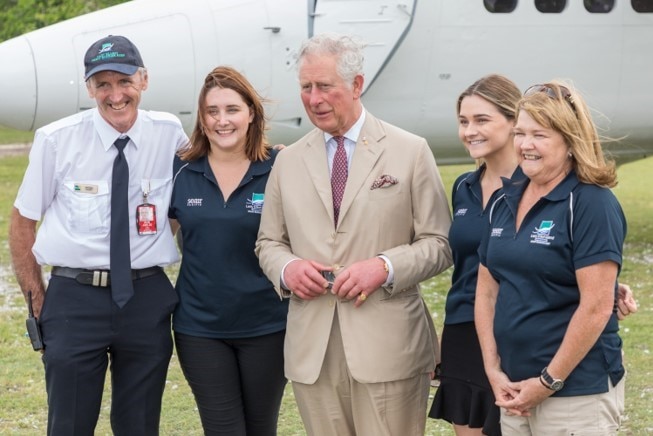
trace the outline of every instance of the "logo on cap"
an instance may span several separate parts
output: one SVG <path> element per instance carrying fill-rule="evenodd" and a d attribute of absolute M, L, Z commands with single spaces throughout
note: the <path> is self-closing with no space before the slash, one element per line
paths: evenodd
<path fill-rule="evenodd" d="M 107 43 L 103 44 L 98 53 L 99 54 L 109 51 L 113 48 L 114 44 L 112 43 Z"/>
<path fill-rule="evenodd" d="M 90 60 L 91 63 L 105 61 L 110 59 L 114 60 L 126 58 L 127 54 L 116 51 L 112 51 L 115 44 L 111 43 L 104 43 L 98 52 L 98 55 Z"/>

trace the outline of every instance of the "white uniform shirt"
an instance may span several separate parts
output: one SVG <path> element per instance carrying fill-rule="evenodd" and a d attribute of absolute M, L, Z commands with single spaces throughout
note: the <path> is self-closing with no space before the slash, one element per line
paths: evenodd
<path fill-rule="evenodd" d="M 118 151 L 112 144 L 121 135 L 101 117 L 96 108 L 61 119 L 37 130 L 30 154 L 30 161 L 14 205 L 25 218 L 42 221 L 38 231 L 33 252 L 39 264 L 94 269 L 109 269 L 110 221 L 110 194 L 113 163 Z M 132 269 L 141 269 L 157 265 L 163 266 L 180 260 L 169 225 L 167 215 L 172 187 L 173 158 L 177 150 L 188 142 L 179 120 L 170 113 L 139 111 L 137 121 L 126 134 L 130 139 L 124 151 L 129 167 L 129 228 L 123 229 L 130 234 Z M 136 207 L 144 202 L 143 192 L 149 190 L 148 203 L 156 205 L 157 231 L 155 235 L 138 235 L 136 224 Z"/>

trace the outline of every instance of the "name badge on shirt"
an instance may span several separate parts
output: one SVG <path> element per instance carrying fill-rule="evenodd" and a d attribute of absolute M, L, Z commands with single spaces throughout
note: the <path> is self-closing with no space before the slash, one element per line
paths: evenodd
<path fill-rule="evenodd" d="M 90 194 L 97 194 L 98 192 L 98 185 L 89 184 L 75 183 L 74 184 L 74 191 L 77 192 L 85 193 Z"/>

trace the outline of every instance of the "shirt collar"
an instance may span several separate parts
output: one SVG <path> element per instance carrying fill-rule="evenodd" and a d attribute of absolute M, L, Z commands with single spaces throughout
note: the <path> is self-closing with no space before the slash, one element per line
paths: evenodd
<path fill-rule="evenodd" d="M 518 167 L 511 179 L 503 178 L 503 187 L 506 198 L 513 211 L 516 211 L 519 202 L 527 185 L 531 182 Z M 580 183 L 573 168 L 562 181 L 550 192 L 543 198 L 551 202 L 561 201 L 567 199 L 574 188 Z"/>
<path fill-rule="evenodd" d="M 252 162 L 250 166 L 249 173 L 253 176 L 258 176 L 266 174 L 270 172 L 272 168 L 275 159 L 279 151 L 270 148 L 269 153 L 270 157 L 268 159 Z"/>
<path fill-rule="evenodd" d="M 360 117 L 358 119 L 354 124 L 343 136 L 351 141 L 355 144 L 357 141 L 363 126 L 365 120 L 366 114 L 364 107 L 363 106 Z M 324 132 L 325 143 L 328 143 L 334 136 L 326 132 Z"/>
<path fill-rule="evenodd" d="M 270 172 L 274 161 L 279 151 L 270 148 L 269 153 L 270 156 L 267 160 L 257 161 L 251 163 L 247 173 L 252 176 L 259 176 Z M 188 163 L 187 168 L 193 171 L 208 174 L 213 174 L 208 161 L 208 156 L 203 156 Z"/>
<path fill-rule="evenodd" d="M 572 169 L 567 176 L 549 193 L 544 197 L 550 201 L 561 201 L 567 199 L 574 188 L 580 183 L 574 170 Z"/>
<path fill-rule="evenodd" d="M 486 164 L 487 163 L 483 162 L 478 169 L 470 173 L 468 177 L 463 181 L 469 185 L 473 185 L 480 182 L 481 176 L 486 168 Z M 502 181 L 502 185 L 505 187 L 507 183 L 519 181 L 526 177 L 522 171 L 520 166 L 517 166 L 510 178 L 501 177 Z"/>
<path fill-rule="evenodd" d="M 472 172 L 465 178 L 464 182 L 468 185 L 473 185 L 479 182 L 482 174 L 484 172 L 486 165 L 485 163 L 482 163 L 480 167 L 476 170 Z"/>
<path fill-rule="evenodd" d="M 103 149 L 108 150 L 118 138 L 128 136 L 137 148 L 142 136 L 142 124 L 140 121 L 141 117 L 138 116 L 133 126 L 124 134 L 117 131 L 100 115 L 99 110 L 95 107 L 93 115 L 93 123 L 102 143 Z"/>

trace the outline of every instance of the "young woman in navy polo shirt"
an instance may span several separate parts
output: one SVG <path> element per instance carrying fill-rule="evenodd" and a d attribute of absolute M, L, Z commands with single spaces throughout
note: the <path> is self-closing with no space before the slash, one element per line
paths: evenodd
<path fill-rule="evenodd" d="M 487 226 L 489 207 L 501 185 L 501 177 L 510 178 L 517 167 L 517 156 L 513 147 L 513 131 L 516 105 L 522 95 L 519 88 L 507 78 L 497 75 L 489 75 L 475 82 L 460 95 L 457 102 L 457 110 L 459 125 L 459 136 L 471 157 L 481 164 L 477 170 L 460 175 L 454 184 L 452 196 L 453 220 L 449 235 L 454 261 L 452 284 L 447 296 L 445 323 L 442 336 L 440 384 L 429 414 L 431 418 L 443 419 L 453 424 L 456 435 L 500 435 L 499 410 L 495 405 L 492 390 L 483 369 L 483 361 L 474 323 L 474 303 L 479 260 L 477 252 L 483 233 Z"/>
<path fill-rule="evenodd" d="M 279 301 L 271 284 L 262 272 L 254 250 L 268 177 L 276 152 L 268 148 L 264 134 L 265 122 L 262 100 L 244 76 L 232 68 L 218 67 L 207 76 L 200 92 L 197 120 L 189 145 L 181 151 L 174 168 L 175 177 L 169 217 L 179 222 L 183 239 L 182 262 L 176 286 L 180 301 L 173 318 L 175 344 L 182 369 L 195 397 L 205 434 L 234 436 L 275 435 L 279 411 L 286 381 L 283 368 L 283 350 L 288 300 Z"/>
<path fill-rule="evenodd" d="M 520 166 L 527 179 L 505 181 L 502 195 L 492 205 L 489 228 L 481 244 L 475 318 L 487 374 L 501 409 L 501 425 L 504 436 L 530 434 L 563 435 L 576 434 L 613 435 L 617 432 L 624 399 L 624 372 L 616 309 L 617 279 L 622 263 L 622 249 L 626 231 L 626 221 L 618 201 L 609 188 L 616 185 L 615 164 L 604 159 L 598 135 L 586 104 L 570 87 L 557 81 L 529 88 L 518 104 L 514 146 L 519 153 Z"/>

